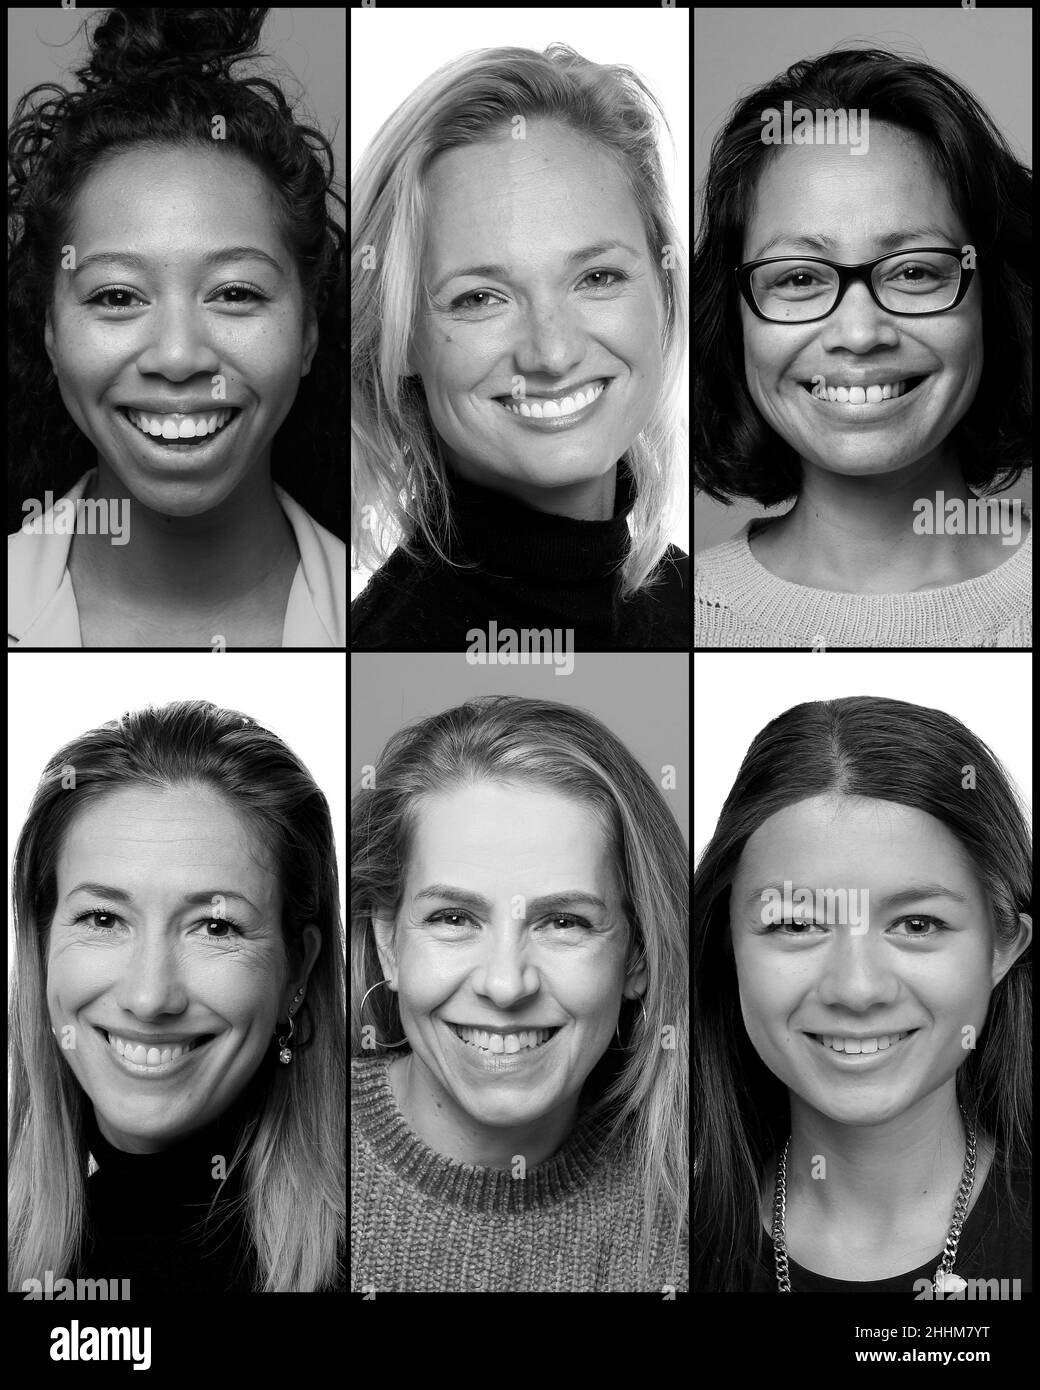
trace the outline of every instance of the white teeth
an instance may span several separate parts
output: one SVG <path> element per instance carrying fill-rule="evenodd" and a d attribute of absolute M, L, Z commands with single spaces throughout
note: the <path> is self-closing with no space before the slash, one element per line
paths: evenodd
<path fill-rule="evenodd" d="M 188 416 L 176 419 L 170 416 L 150 415 L 130 410 L 126 412 L 132 423 L 145 433 L 170 440 L 181 438 L 199 438 L 216 432 L 227 424 L 233 413 L 230 409 L 222 409 L 211 415 Z"/>
<path fill-rule="evenodd" d="M 568 416 L 592 403 L 605 389 L 606 382 L 601 382 L 578 391 L 560 401 L 551 401 L 539 402 L 534 400 L 517 403 L 501 402 L 512 413 L 532 418 L 551 418 Z"/>
<path fill-rule="evenodd" d="M 547 1029 L 521 1031 L 514 1034 L 502 1035 L 472 1028 L 450 1025 L 459 1037 L 468 1044 L 489 1052 L 511 1054 L 523 1050 L 543 1045 L 552 1035 L 552 1031 Z"/>
<path fill-rule="evenodd" d="M 839 1052 L 844 1052 L 850 1055 L 866 1054 L 886 1050 L 892 1045 L 908 1036 L 907 1032 L 894 1035 L 882 1035 L 873 1038 L 857 1039 L 846 1039 L 835 1036 L 818 1035 L 818 1040 L 826 1047 Z"/>
<path fill-rule="evenodd" d="M 849 387 L 841 386 L 836 387 L 830 386 L 826 387 L 826 399 L 834 403 L 845 403 L 857 405 L 878 404 L 885 400 L 897 398 L 907 392 L 909 379 L 889 384 L 875 385 L 865 388 L 858 386 Z M 820 386 L 812 388 L 812 393 L 820 399 Z"/>
<path fill-rule="evenodd" d="M 197 1044 L 163 1046 L 147 1048 L 142 1044 L 135 1044 L 109 1033 L 109 1042 L 126 1061 L 136 1065 L 154 1067 L 165 1065 L 177 1060 L 186 1052 L 192 1049 Z"/>

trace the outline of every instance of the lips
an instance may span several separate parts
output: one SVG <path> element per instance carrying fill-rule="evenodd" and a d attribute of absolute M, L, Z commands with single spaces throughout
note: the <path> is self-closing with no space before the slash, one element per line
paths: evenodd
<path fill-rule="evenodd" d="M 231 418 L 213 433 L 209 433 L 202 437 L 179 437 L 175 439 L 168 439 L 145 432 L 131 419 L 128 410 L 123 407 L 116 407 L 116 414 L 136 439 L 167 455 L 209 452 L 221 441 L 235 432 L 243 411 L 238 407 L 221 407 L 232 411 Z"/>

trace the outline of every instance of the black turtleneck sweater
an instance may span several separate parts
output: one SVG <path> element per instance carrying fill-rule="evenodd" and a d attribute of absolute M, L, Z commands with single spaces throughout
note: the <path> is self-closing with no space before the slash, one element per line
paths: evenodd
<path fill-rule="evenodd" d="M 573 630 L 573 650 L 689 650 L 689 558 L 680 548 L 669 547 L 649 587 L 625 602 L 620 597 L 620 569 L 632 543 L 626 520 L 636 498 L 633 481 L 625 463 L 618 464 L 614 516 L 606 521 L 583 521 L 536 511 L 515 500 L 450 474 L 451 510 L 457 533 L 448 553 L 457 564 L 445 564 L 417 537 L 418 562 L 397 549 L 351 606 L 352 650 L 467 650 L 470 628 L 487 634 L 493 619 L 501 630 L 550 629 Z"/>
<path fill-rule="evenodd" d="M 102 1137 L 91 1105 L 86 1124 L 87 1144 L 99 1167 L 87 1181 L 90 1234 L 79 1278 L 130 1280 L 130 1299 L 177 1293 L 252 1292 L 256 1267 L 246 1238 L 241 1211 L 222 1222 L 229 1198 L 240 1196 L 240 1168 L 227 1180 L 211 1221 L 201 1230 L 195 1229 L 206 1216 L 220 1180 L 213 1177 L 214 1155 L 222 1155 L 229 1167 L 241 1124 L 259 1103 L 266 1080 L 264 1065 L 237 1102 L 211 1125 L 161 1152 L 144 1154 L 123 1152 Z"/>

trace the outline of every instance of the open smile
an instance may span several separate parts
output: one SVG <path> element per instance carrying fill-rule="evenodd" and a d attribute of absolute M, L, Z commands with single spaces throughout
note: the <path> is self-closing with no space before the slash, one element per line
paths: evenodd
<path fill-rule="evenodd" d="M 929 377 L 917 376 L 899 380 L 883 386 L 857 387 L 850 388 L 828 386 L 824 395 L 818 394 L 825 389 L 820 385 L 814 386 L 811 381 L 798 383 L 826 416 L 842 421 L 885 422 L 909 408 L 920 399 L 919 388 Z"/>
<path fill-rule="evenodd" d="M 469 1064 L 480 1071 L 496 1073 L 517 1071 L 538 1064 L 553 1047 L 563 1027 L 541 1030 L 523 1030 L 517 1034 L 493 1035 L 445 1022 L 444 1026 Z"/>
<path fill-rule="evenodd" d="M 494 398 L 494 402 L 522 427 L 551 431 L 572 428 L 590 419 L 596 412 L 613 379 L 608 377 L 591 383 L 561 399 L 540 399 L 532 396 L 520 401 L 509 397 Z"/>
<path fill-rule="evenodd" d="M 894 1035 L 886 1035 L 857 1041 L 812 1034 L 805 1034 L 815 1049 L 824 1054 L 826 1059 L 842 1067 L 855 1069 L 880 1065 L 891 1056 L 902 1054 L 919 1029 L 915 1029 Z"/>
<path fill-rule="evenodd" d="M 117 406 L 115 413 L 124 429 L 147 457 L 167 463 L 195 462 L 200 464 L 210 462 L 229 447 L 229 440 L 237 433 L 237 426 L 243 412 L 240 407 L 231 407 L 215 413 L 217 428 L 201 437 L 178 437 L 173 439 L 145 431 L 131 416 L 142 418 L 139 412 L 132 412 Z M 229 409 L 231 413 L 225 423 L 219 424 L 220 417 L 225 416 Z"/>
<path fill-rule="evenodd" d="M 162 1079 L 186 1067 L 214 1040 L 217 1035 L 202 1034 L 186 1043 L 148 1047 L 125 1040 L 96 1026 L 95 1031 L 103 1041 L 106 1054 L 121 1071 L 141 1078 Z"/>

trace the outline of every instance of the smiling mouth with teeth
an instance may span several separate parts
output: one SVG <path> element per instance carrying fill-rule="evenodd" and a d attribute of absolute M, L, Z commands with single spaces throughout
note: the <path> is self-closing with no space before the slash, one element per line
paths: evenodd
<path fill-rule="evenodd" d="M 242 413 L 237 407 L 219 409 L 209 414 L 180 416 L 160 415 L 120 407 L 119 412 L 140 432 L 159 444 L 171 447 L 189 446 L 196 447 L 207 442 L 220 433 Z"/>
<path fill-rule="evenodd" d="M 135 1043 L 99 1028 L 100 1033 L 124 1061 L 134 1066 L 159 1070 L 178 1060 L 184 1055 L 200 1048 L 212 1040 L 215 1035 L 208 1034 L 200 1035 L 186 1044 L 164 1044 L 160 1046 L 147 1047 L 144 1043 Z"/>
<path fill-rule="evenodd" d="M 912 393 L 926 378 L 922 376 L 915 376 L 880 385 L 847 387 L 801 382 L 802 387 L 816 399 L 824 403 L 832 403 L 858 405 L 878 405 Z"/>

